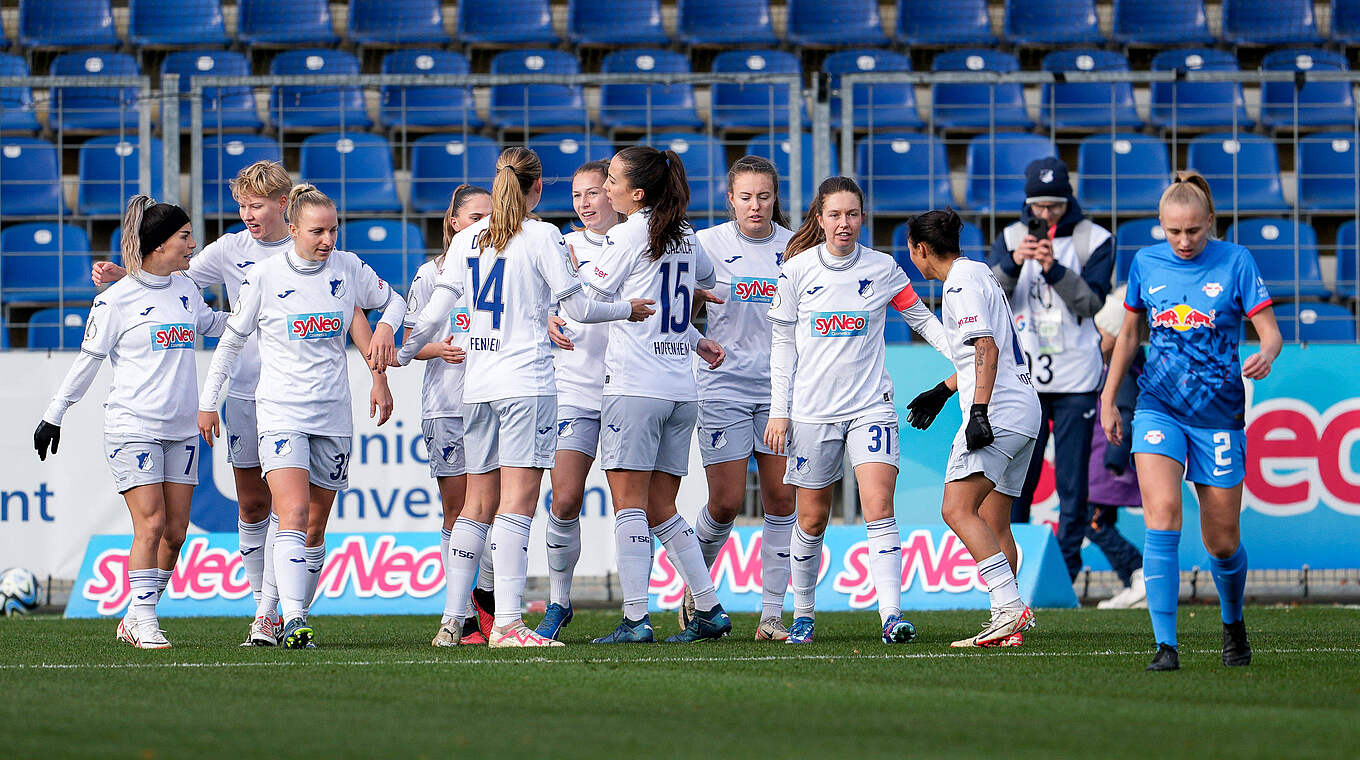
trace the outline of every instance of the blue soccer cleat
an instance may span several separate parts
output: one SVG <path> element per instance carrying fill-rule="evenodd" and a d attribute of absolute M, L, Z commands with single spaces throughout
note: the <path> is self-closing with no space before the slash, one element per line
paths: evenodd
<path fill-rule="evenodd" d="M 784 643 L 791 644 L 806 644 L 811 643 L 814 639 L 814 618 L 810 617 L 797 617 L 794 621 L 788 632 L 788 636 Z"/>
<path fill-rule="evenodd" d="M 898 615 L 890 615 L 883 625 L 882 634 L 882 643 L 889 644 L 910 643 L 916 636 L 916 630 L 912 623 L 903 619 Z"/>
<path fill-rule="evenodd" d="M 549 639 L 559 640 L 561 629 L 571 622 L 574 615 L 572 607 L 553 603 L 548 605 L 545 616 L 535 630 L 536 635 Z"/>
<path fill-rule="evenodd" d="M 289 621 L 284 627 L 281 638 L 281 642 L 285 648 L 296 649 L 315 648 L 310 646 L 314 631 L 300 616 Z"/>
<path fill-rule="evenodd" d="M 721 638 L 729 633 L 732 629 L 730 618 L 720 605 L 716 605 L 709 611 L 697 611 L 685 629 L 665 639 L 665 643 L 690 643 L 705 640 Z"/>
<path fill-rule="evenodd" d="M 642 619 L 635 621 L 624 618 L 615 630 L 606 636 L 594 639 L 592 644 L 621 644 L 644 643 L 655 643 L 654 631 L 648 615 L 644 615 Z"/>

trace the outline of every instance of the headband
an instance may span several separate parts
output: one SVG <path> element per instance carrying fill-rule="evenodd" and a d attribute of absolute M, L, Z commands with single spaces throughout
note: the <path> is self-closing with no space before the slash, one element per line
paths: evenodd
<path fill-rule="evenodd" d="M 180 228 L 190 223 L 190 219 L 183 209 L 174 204 L 158 203 L 144 210 L 138 231 L 141 255 L 145 256 L 168 241 Z"/>

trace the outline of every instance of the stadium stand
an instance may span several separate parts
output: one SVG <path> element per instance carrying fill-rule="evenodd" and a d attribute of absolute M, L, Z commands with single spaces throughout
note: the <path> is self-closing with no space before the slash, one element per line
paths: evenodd
<path fill-rule="evenodd" d="M 32 91 L 30 87 L 9 86 L 0 88 L 0 132 L 9 133 L 34 133 L 42 128 L 36 116 Z M 0 54 L 0 78 L 17 77 L 26 77 L 30 74 L 28 65 L 24 58 L 16 55 Z"/>
<path fill-rule="evenodd" d="M 653 128 L 670 129 L 698 129 L 704 126 L 696 111 L 694 90 L 691 84 L 662 85 L 658 84 L 631 84 L 611 83 L 600 86 L 600 125 L 609 130 Z M 600 64 L 602 73 L 691 73 L 688 58 L 676 52 L 658 49 L 628 49 L 609 53 Z"/>
<path fill-rule="evenodd" d="M 49 110 L 49 120 L 55 130 L 90 132 L 137 131 L 136 103 L 137 87 L 73 86 L 52 88 Z M 87 77 L 137 76 L 141 73 L 136 62 L 130 55 L 121 53 L 84 52 L 58 54 L 51 64 L 52 76 Z"/>
<path fill-rule="evenodd" d="M 538 84 L 518 85 L 493 85 L 490 97 L 490 122 L 501 130 L 514 128 L 531 129 L 573 127 L 579 129 L 586 127 L 587 121 L 583 91 L 579 85 Z M 491 74 L 580 74 L 580 63 L 574 55 L 560 50 L 538 49 L 507 50 L 495 55 L 491 62 Z"/>
<path fill-rule="evenodd" d="M 74 350 L 79 348 L 83 340 L 88 307 L 82 308 L 65 307 L 39 309 L 27 318 L 27 340 L 26 344 L 29 349 L 55 349 Z"/>
<path fill-rule="evenodd" d="M 479 129 L 482 125 L 471 89 L 465 87 L 388 85 L 381 88 L 380 124 L 385 128 L 456 128 Z M 436 49 L 410 49 L 390 52 L 382 59 L 381 70 L 384 74 L 466 75 L 471 71 L 467 58 L 459 53 Z"/>
<path fill-rule="evenodd" d="M 221 0 L 128 0 L 129 18 L 128 39 L 134 45 L 140 47 L 178 47 L 204 45 L 226 45 L 229 41 L 225 28 Z"/>
<path fill-rule="evenodd" d="M 698 46 L 750 45 L 775 46 L 779 41 L 773 30 L 768 0 L 676 0 L 678 42 Z"/>
<path fill-rule="evenodd" d="M 250 87 L 207 87 L 203 88 L 202 115 L 204 126 L 213 130 L 258 130 L 262 125 L 256 110 L 255 99 Z M 249 76 L 251 67 L 243 54 L 232 51 L 195 50 L 170 52 L 162 62 L 161 75 L 179 74 L 179 92 L 187 95 L 191 90 L 193 77 L 197 75 L 226 76 Z M 181 131 L 190 129 L 191 103 L 187 97 L 180 100 L 179 124 Z"/>
<path fill-rule="evenodd" d="M 90 139 L 80 146 L 78 154 L 78 184 L 76 210 L 78 214 L 88 216 L 122 216 L 128 198 L 139 193 L 139 167 L 140 147 L 135 136 L 107 135 Z M 161 198 L 163 181 L 163 148 L 160 138 L 151 137 L 149 150 L 150 168 L 150 195 L 154 198 Z"/>
<path fill-rule="evenodd" d="M 1104 42 L 1103 36 L 1100 32 L 1094 0 L 1005 0 L 1004 35 L 1010 43 L 1024 45 L 1050 45 L 1079 43 L 1096 44 Z"/>
<path fill-rule="evenodd" d="M 1223 41 L 1235 44 L 1278 44 L 1301 43 L 1306 44 L 1323 42 L 1317 31 L 1312 0 L 1222 0 Z"/>
<path fill-rule="evenodd" d="M 1236 124 L 1241 128 L 1248 128 L 1251 123 L 1247 114 L 1242 86 L 1238 83 L 1177 81 L 1172 83 L 1156 82 L 1151 84 L 1151 121 L 1155 126 L 1169 127 L 1174 123 L 1179 127 L 1221 127 Z M 1206 48 L 1165 50 L 1155 56 L 1150 67 L 1154 71 L 1239 71 L 1237 59 L 1229 52 Z"/>
<path fill-rule="evenodd" d="M 1024 201 L 1024 171 L 1026 166 L 1036 159 L 1055 155 L 1054 146 L 1047 138 L 1024 133 L 1002 132 L 995 135 L 979 135 L 970 141 L 967 148 L 966 179 L 966 207 L 977 213 L 1018 214 Z"/>
<path fill-rule="evenodd" d="M 1354 132 L 1337 132 L 1315 133 L 1300 137 L 1296 159 L 1299 207 L 1304 210 L 1315 212 L 1353 212 L 1357 206 L 1357 158 Z"/>
<path fill-rule="evenodd" d="M 1165 242 L 1165 234 L 1157 218 L 1143 218 L 1134 220 L 1120 224 L 1116 230 L 1116 258 L 1114 280 L 1116 284 L 1127 282 L 1128 271 L 1135 253 L 1141 248 Z"/>
<path fill-rule="evenodd" d="M 746 153 L 764 157 L 774 163 L 781 177 L 779 194 L 786 204 L 792 204 L 791 183 L 791 142 L 786 131 L 752 137 L 746 144 Z M 802 203 L 805 205 L 811 201 L 822 178 L 816 176 L 813 169 L 814 152 L 811 132 L 804 131 L 801 136 L 801 175 Z M 830 166 L 835 167 L 840 166 L 834 142 L 830 147 Z"/>
<path fill-rule="evenodd" d="M 1278 154 L 1275 142 L 1267 138 L 1244 134 L 1234 135 L 1226 132 L 1203 135 L 1190 140 L 1187 158 L 1187 167 L 1198 171 L 1208 180 L 1217 206 L 1229 208 L 1235 205 L 1239 211 L 1276 211 L 1287 207 L 1283 197 Z"/>
<path fill-rule="evenodd" d="M 325 133 L 307 137 L 302 143 L 300 153 L 300 181 L 309 182 L 335 200 L 336 206 L 345 213 L 396 212 L 401 210 L 394 177 L 391 148 L 383 137 L 369 134 L 349 133 Z"/>
<path fill-rule="evenodd" d="M 1136 110 L 1133 89 L 1131 83 L 1060 82 L 1055 84 L 1044 84 L 1041 89 L 1040 123 L 1046 126 L 1050 124 L 1060 129 L 1117 128 L 1138 128 L 1143 123 Z M 1045 56 L 1041 65 L 1043 70 L 1053 72 L 1129 71 L 1128 60 L 1117 52 L 1092 49 L 1072 49 L 1055 51 Z"/>
<path fill-rule="evenodd" d="M 490 3 L 458 2 L 458 9 L 457 38 L 466 44 L 481 45 L 555 45 L 560 41 L 553 29 L 551 12 L 548 0 L 502 0 Z"/>
<path fill-rule="evenodd" d="M 1121 212 L 1156 212 L 1163 191 L 1169 183 L 1171 175 L 1170 162 L 1166 144 L 1157 138 L 1131 133 L 1118 133 L 1113 135 L 1095 135 L 1084 138 L 1079 145 L 1078 154 L 1076 195 L 1085 211 L 1093 213 L 1108 213 L 1117 209 Z"/>
<path fill-rule="evenodd" d="M 960 232 L 960 244 L 961 252 L 968 258 L 979 261 L 985 261 L 988 249 L 980 227 L 965 221 Z"/>
<path fill-rule="evenodd" d="M 952 204 L 947 153 L 944 143 L 928 136 L 906 132 L 885 132 L 861 139 L 856 145 L 856 171 L 862 181 L 868 208 L 871 213 L 897 214 L 924 211 Z"/>
<path fill-rule="evenodd" d="M 238 0 L 238 38 L 244 43 L 255 46 L 291 46 L 295 45 L 324 46 L 337 43 L 339 38 L 334 31 L 328 0 L 291 0 L 283 4 L 275 0 Z"/>
<path fill-rule="evenodd" d="M 264 160 L 282 162 L 282 152 L 276 140 L 253 134 L 243 134 L 219 137 L 209 137 L 204 141 L 202 163 L 203 167 L 202 188 L 204 214 L 233 214 L 238 207 L 227 184 L 241 169 L 255 162 Z"/>
<path fill-rule="evenodd" d="M 690 200 L 689 209 L 692 214 L 707 216 L 711 212 L 721 220 L 727 216 L 726 181 L 727 164 L 722 143 L 700 133 L 668 132 L 654 135 L 650 143 L 659 149 L 669 149 L 679 155 L 685 168 L 690 188 Z"/>
<path fill-rule="evenodd" d="M 914 86 L 908 83 L 866 83 L 855 85 L 853 93 L 853 124 L 858 129 L 918 129 L 925 126 L 919 115 Z M 830 75 L 831 96 L 829 105 L 832 128 L 840 128 L 843 108 L 839 94 L 842 74 L 852 73 L 912 71 L 910 57 L 892 51 L 871 49 L 851 49 L 831 53 L 823 63 L 823 71 Z"/>
<path fill-rule="evenodd" d="M 391 45 L 421 43 L 445 44 L 451 40 L 444 29 L 442 6 L 441 0 L 350 0 L 348 11 L 348 37 L 351 42 L 363 45 Z"/>
<path fill-rule="evenodd" d="M 531 138 L 527 143 L 539 156 L 542 163 L 544 184 L 542 197 L 536 209 L 538 213 L 568 215 L 572 213 L 571 189 L 573 172 L 582 164 L 592 160 L 608 160 L 614 153 L 613 147 L 603 137 L 585 133 L 559 133 Z M 489 183 L 483 186 L 490 187 Z"/>
<path fill-rule="evenodd" d="M 987 0 L 899 0 L 897 7 L 896 39 L 900 42 L 912 46 L 945 47 L 959 45 L 987 45 L 996 43 L 997 39 L 992 32 Z"/>
<path fill-rule="evenodd" d="M 725 130 L 747 130 L 761 128 L 788 127 L 789 89 L 785 84 L 761 84 L 747 85 L 723 83 L 711 86 L 713 126 Z M 797 57 L 784 51 L 768 50 L 729 50 L 717 55 L 712 64 L 712 72 L 749 72 L 801 74 L 801 65 Z"/>
<path fill-rule="evenodd" d="M 1330 10 L 1330 27 L 1332 40 L 1346 44 L 1355 44 L 1360 41 L 1360 0 L 1332 0 Z"/>
<path fill-rule="evenodd" d="M 1029 128 L 1034 125 L 1026 110 L 1022 87 L 1017 83 L 982 84 L 978 83 L 939 83 L 932 86 L 935 127 L 945 129 Z M 985 71 L 1007 73 L 1020 71 L 1019 60 L 1012 54 L 981 48 L 943 51 L 934 58 L 932 66 L 933 71 Z"/>
<path fill-rule="evenodd" d="M 1297 97 L 1297 125 L 1304 127 L 1347 127 L 1354 123 L 1356 114 L 1352 83 L 1317 81 L 1304 81 L 1303 87 L 1296 87 L 1294 82 L 1266 82 L 1262 84 L 1261 123 L 1267 127 L 1291 128 L 1296 123 L 1295 102 Z M 1344 53 L 1316 48 L 1292 48 L 1273 51 L 1265 56 L 1261 65 L 1262 71 L 1291 71 L 1307 73 L 1321 71 L 1349 71 Z"/>
<path fill-rule="evenodd" d="M 295 85 L 272 87 L 269 103 L 271 125 L 287 130 L 366 129 L 373 125 L 367 113 L 363 91 L 358 86 L 338 86 Z M 346 51 L 316 48 L 283 51 L 274 57 L 270 66 L 270 74 L 277 75 L 318 76 L 347 76 L 360 74 L 359 62 L 354 55 Z"/>
<path fill-rule="evenodd" d="M 1337 232 L 1336 250 L 1337 262 L 1337 292 L 1343 299 L 1354 300 L 1360 293 L 1360 257 L 1357 253 L 1357 221 L 1351 220 L 1341 225 Z"/>
<path fill-rule="evenodd" d="M 1268 289 L 1274 299 L 1286 299 L 1294 297 L 1328 299 L 1332 293 L 1324 286 L 1321 276 L 1316 232 L 1310 224 L 1303 222 L 1296 227 L 1290 219 L 1265 217 L 1241 220 L 1229 227 L 1226 238 L 1250 249 Z"/>
<path fill-rule="evenodd" d="M 411 145 L 411 207 L 419 213 L 443 214 L 449 204 L 452 193 L 459 184 L 472 184 L 490 188 L 500 147 L 488 138 L 476 135 L 436 134 L 420 138 Z"/>
<path fill-rule="evenodd" d="M 32 222 L 9 226 L 0 233 L 0 303 L 7 307 L 17 304 L 55 304 L 61 301 L 87 301 L 95 295 L 95 289 L 89 279 L 92 261 L 88 236 L 84 229 L 73 225 L 48 222 Z"/>
<path fill-rule="evenodd" d="M 59 153 L 52 143 L 42 139 L 27 137 L 6 137 L 0 147 L 0 206 L 6 218 L 30 216 L 53 216 L 65 213 Z"/>
<path fill-rule="evenodd" d="M 21 0 L 18 8 L 19 24 L 18 42 L 21 46 L 32 48 L 66 48 L 100 46 L 114 47 L 118 44 L 110 0 Z"/>
<path fill-rule="evenodd" d="M 577 45 L 631 46 L 657 46 L 670 44 L 662 25 L 661 3 L 657 0 L 569 0 L 567 8 L 567 27 L 569 40 Z"/>
<path fill-rule="evenodd" d="M 1113 39 L 1119 43 L 1129 45 L 1206 44 L 1215 41 L 1209 30 L 1204 0 L 1179 0 L 1173 3 L 1150 3 L 1145 0 L 1113 0 Z"/>
<path fill-rule="evenodd" d="M 418 268 L 425 260 L 425 242 L 421 229 L 412 223 L 386 219 L 367 219 L 344 222 L 340 227 L 338 237 L 338 247 L 356 254 L 371 267 L 397 292 L 405 293 Z"/>
<path fill-rule="evenodd" d="M 884 31 L 877 0 L 838 0 L 832 3 L 821 0 L 787 0 L 788 27 L 787 36 L 789 43 L 802 46 L 838 46 L 855 45 L 872 46 L 887 45 L 888 38 Z"/>
<path fill-rule="evenodd" d="M 1275 304 L 1274 311 L 1284 341 L 1321 342 L 1356 342 L 1356 316 L 1345 306 L 1328 303 L 1308 303 L 1296 304 L 1291 301 Z"/>

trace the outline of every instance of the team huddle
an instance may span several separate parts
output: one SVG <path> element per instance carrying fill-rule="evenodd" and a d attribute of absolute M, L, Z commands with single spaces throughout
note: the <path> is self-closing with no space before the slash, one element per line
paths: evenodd
<path fill-rule="evenodd" d="M 121 263 L 96 263 L 95 283 L 114 283 L 95 298 L 79 355 L 34 433 L 40 458 L 57 451 L 63 414 L 86 393 L 104 358 L 114 366 L 105 422 L 105 454 L 133 521 L 129 582 L 133 597 L 116 636 L 137 648 L 169 648 L 155 609 L 184 543 L 202 441 L 226 444 L 240 502 L 240 554 L 258 608 L 244 646 L 316 647 L 308 616 L 326 553 L 326 524 L 337 492 L 347 487 L 353 425 L 345 356 L 347 334 L 365 356 L 372 378 L 371 415 L 390 415 L 389 369 L 422 361 L 422 428 L 442 503 L 445 604 L 433 646 L 556 647 L 573 616 L 570 590 L 581 547 L 579 519 L 587 474 L 597 457 L 611 491 L 623 620 L 595 644 L 654 642 L 647 597 L 654 539 L 661 543 L 687 587 L 673 643 L 722 638 L 733 630 L 709 574 L 742 506 L 749 459 L 755 458 L 764 517 L 761 547 L 763 598 L 755 639 L 801 645 L 815 640 L 815 593 L 834 488 L 848 459 L 858 487 L 884 644 L 910 643 L 918 634 L 901 610 L 902 554 L 893 504 L 901 440 L 883 333 L 889 307 L 953 364 L 955 373 L 907 404 L 909 424 L 924 430 L 957 391 L 963 419 L 947 460 L 942 517 L 970 551 L 990 595 L 991 614 L 981 631 L 953 642 L 954 647 L 1019 647 L 1036 620 L 1016 586 L 1017 552 L 1010 528 L 1010 502 L 1021 493 L 1042 418 L 1008 299 L 987 265 L 960 256 L 961 219 L 950 209 L 926 212 L 910 221 L 909 253 L 921 275 L 944 283 L 940 318 L 920 299 L 895 258 L 859 243 L 865 203 L 854 180 L 835 176 L 822 182 L 799 230 L 788 230 L 773 163 L 748 155 L 730 166 L 727 197 L 731 221 L 696 233 L 684 218 L 690 197 L 684 167 L 675 153 L 638 145 L 578 168 L 571 182 L 578 227 L 567 235 L 532 214 L 542 192 L 542 166 L 533 150 L 512 146 L 499 155 L 492 188 L 457 187 L 444 218 L 443 253 L 420 266 L 404 299 L 355 254 L 337 249 L 338 209 L 312 185 L 295 186 L 280 165 L 264 161 L 245 168 L 230 184 L 247 229 L 221 237 L 198 256 L 183 209 L 135 196 L 124 218 Z M 1176 397 L 1140 401 L 1133 432 L 1148 516 L 1148 596 L 1159 652 L 1151 670 L 1174 667 L 1180 482 L 1198 483 L 1225 623 L 1224 661 L 1251 659 L 1240 615 L 1246 556 L 1223 517 L 1241 495 L 1241 376 L 1264 377 L 1280 347 L 1266 296 L 1246 249 L 1208 240 L 1213 213 L 1206 187 L 1186 181 L 1169 188 L 1161 209 L 1168 242 L 1137 254 L 1105 395 L 1111 398 L 1147 327 L 1153 336 L 1149 370 L 1177 373 Z M 1186 294 L 1162 293 L 1167 269 L 1181 282 L 1198 283 L 1203 265 L 1226 269 L 1206 331 L 1156 320 L 1150 307 Z M 522 620 L 531 526 L 546 469 L 554 495 L 546 518 L 550 603 L 535 629 Z M 710 497 L 692 525 L 676 512 L 676 496 L 697 439 Z M 1238 366 L 1236 327 L 1249 316 L 1262 336 L 1262 352 Z M 192 351 L 196 335 L 221 337 L 200 390 Z M 212 311 L 200 290 L 224 285 L 233 312 Z M 1176 578 L 1171 588 L 1154 583 L 1154 567 Z M 1112 441 L 1123 435 L 1117 412 L 1106 426 Z M 793 619 L 785 626 L 785 596 L 792 585 Z M 699 307 L 707 312 L 702 334 L 693 323 Z"/>

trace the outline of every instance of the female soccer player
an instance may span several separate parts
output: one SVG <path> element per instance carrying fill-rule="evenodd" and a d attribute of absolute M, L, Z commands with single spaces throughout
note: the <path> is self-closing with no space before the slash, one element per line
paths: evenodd
<path fill-rule="evenodd" d="M 349 396 L 344 336 L 358 309 L 380 309 L 384 312 L 372 336 L 370 366 L 377 370 L 393 351 L 393 334 L 401 322 L 406 302 L 353 253 L 336 250 L 337 217 L 334 202 L 310 184 L 294 186 L 287 199 L 294 250 L 255 264 L 243 285 L 226 333 L 216 349 L 199 401 L 199 430 L 210 445 L 220 432 L 217 405 L 220 389 L 252 333 L 259 329 L 260 378 L 256 391 L 259 456 L 278 526 L 273 544 L 273 565 L 285 625 L 281 635 L 286 648 L 307 648 L 315 632 L 307 623 L 309 577 L 310 571 L 305 544 L 308 532 L 323 532 L 336 492 L 346 487 L 353 426 Z"/>
<path fill-rule="evenodd" d="M 1020 598 L 1011 562 L 1002 547 L 1013 544 L 1009 527 L 1010 504 L 1023 487 L 1040 421 L 1040 401 L 1029 380 L 1026 362 L 1014 331 L 1014 319 L 1003 290 L 987 266 L 961 256 L 958 240 L 963 221 L 950 209 L 927 212 L 910 220 L 909 248 L 912 261 L 926 278 L 944 281 L 943 322 L 955 374 L 922 396 L 935 398 L 926 420 L 919 420 L 922 398 L 912 400 L 910 423 L 924 430 L 955 390 L 959 390 L 965 420 L 954 440 L 947 466 L 942 513 L 946 522 L 967 547 L 989 589 L 992 616 L 979 634 L 952 643 L 956 647 L 993 646 L 1018 643 L 1010 638 L 1033 626 L 1035 616 Z"/>
<path fill-rule="evenodd" d="M 892 397 L 892 381 L 886 370 L 883 332 L 887 306 L 900 310 L 911 326 L 943 353 L 943 327 L 913 291 L 907 277 L 891 256 L 857 244 L 862 222 L 863 197 L 859 187 L 848 177 L 831 177 L 821 183 L 802 226 L 789 243 L 768 318 L 773 324 L 771 352 L 771 414 L 763 439 L 774 454 L 788 454 L 784 482 L 797 487 L 798 520 L 791 546 L 795 615 L 786 643 L 810 643 L 814 638 L 815 596 L 825 528 L 830 514 L 833 483 L 840 479 L 845 455 L 854 467 L 869 538 L 871 572 L 877 595 L 884 643 L 907 643 L 915 637 L 915 628 L 900 616 L 901 550 L 892 503 L 899 457 L 898 424 Z"/>
<path fill-rule="evenodd" d="M 464 610 L 493 516 L 491 545 L 495 569 L 495 623 L 488 642 L 491 647 L 561 646 L 560 642 L 540 636 L 522 624 L 521 603 L 526 578 L 528 537 L 544 470 L 553 466 L 556 423 L 556 386 L 544 317 L 552 303 L 559 303 L 573 319 L 586 322 L 645 318 L 651 311 L 644 300 L 601 305 L 584 296 L 564 238 L 555 227 L 530 217 L 542 194 L 541 163 L 534 151 L 520 147 L 506 148 L 497 161 L 490 215 L 455 235 L 433 293 L 401 349 L 398 360 L 404 365 L 436 334 L 464 295 L 471 313 L 464 390 L 468 484 L 465 507 L 453 527 L 450 545 L 452 572 L 447 582 L 457 584 L 450 611 Z"/>
<path fill-rule="evenodd" d="M 221 335 L 228 314 L 211 311 L 192 280 L 171 275 L 188 267 L 195 246 L 187 214 L 176 205 L 156 203 L 146 195 L 131 198 L 123 219 L 122 253 L 131 275 L 98 296 L 91 308 L 80 353 L 35 431 L 34 440 L 40 460 L 57 451 L 64 412 L 84 396 L 106 357 L 113 364 L 113 377 L 105 408 L 105 453 L 119 491 L 125 498 L 133 524 L 133 539 L 129 554 L 130 611 L 117 628 L 117 638 L 139 648 L 160 649 L 172 646 L 160 629 L 156 605 L 170 578 L 187 531 L 193 487 L 197 484 L 198 442 L 191 409 L 197 380 L 193 347 L 195 334 Z"/>
<path fill-rule="evenodd" d="M 1117 338 L 1101 403 L 1101 422 L 1111 443 L 1120 444 L 1125 433 L 1116 404 L 1119 388 L 1140 343 L 1139 326 L 1145 319 L 1152 335 L 1133 421 L 1133 449 L 1147 528 L 1143 567 L 1147 601 L 1158 649 L 1147 671 L 1179 669 L 1176 626 L 1179 585 L 1178 547 L 1182 517 L 1182 481 L 1194 482 L 1199 499 L 1203 542 L 1211 557 L 1211 571 L 1219 594 L 1223 627 L 1222 661 L 1228 666 L 1246 666 L 1251 659 L 1242 610 L 1248 558 L 1241 545 L 1240 520 L 1245 459 L 1245 396 L 1242 378 L 1265 379 L 1283 345 L 1270 298 L 1250 251 L 1239 245 L 1210 239 L 1216 218 L 1209 184 L 1198 174 L 1182 171 L 1161 197 L 1158 216 L 1167 241 L 1138 250 L 1130 267 L 1125 303 L 1128 310 Z M 1260 339 L 1260 350 L 1239 364 L 1238 345 L 1243 316 L 1250 319 Z"/>

